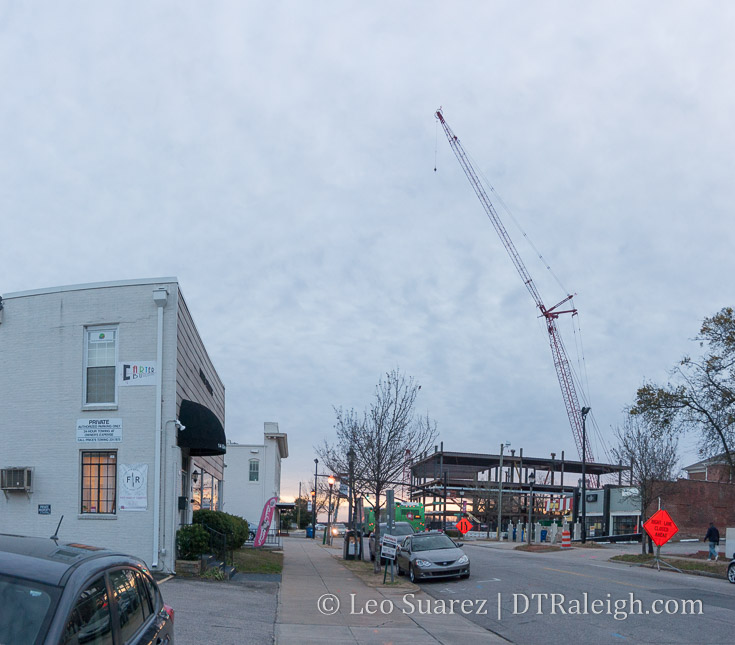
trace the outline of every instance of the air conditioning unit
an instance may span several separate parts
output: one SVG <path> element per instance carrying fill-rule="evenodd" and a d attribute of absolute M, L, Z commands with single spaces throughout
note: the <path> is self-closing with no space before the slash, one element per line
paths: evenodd
<path fill-rule="evenodd" d="M 15 491 L 32 492 L 33 468 L 29 467 L 13 467 L 0 470 L 0 490 L 7 491 Z"/>

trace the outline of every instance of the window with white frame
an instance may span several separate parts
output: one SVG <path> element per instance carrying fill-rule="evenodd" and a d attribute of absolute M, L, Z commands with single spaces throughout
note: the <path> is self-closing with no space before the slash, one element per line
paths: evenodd
<path fill-rule="evenodd" d="M 116 514 L 117 456 L 117 451 L 81 451 L 82 461 L 81 514 Z"/>
<path fill-rule="evenodd" d="M 259 482 L 259 459 L 251 459 L 249 462 L 249 482 Z"/>
<path fill-rule="evenodd" d="M 117 328 L 113 326 L 100 326 L 85 328 L 84 404 L 116 404 L 116 371 L 117 349 Z"/>

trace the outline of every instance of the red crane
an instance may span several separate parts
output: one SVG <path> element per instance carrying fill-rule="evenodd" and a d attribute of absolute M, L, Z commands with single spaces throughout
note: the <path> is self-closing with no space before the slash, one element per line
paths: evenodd
<path fill-rule="evenodd" d="M 576 445 L 580 458 L 584 455 L 586 461 L 594 462 L 588 438 L 583 430 L 582 415 L 568 358 L 555 320 L 562 314 L 576 315 L 577 309 L 559 310 L 559 307 L 572 299 L 574 295 L 570 295 L 549 309 L 545 306 L 535 285 L 509 235 L 481 184 L 475 171 L 457 137 L 446 122 L 440 109 L 434 114 L 442 126 L 451 147 L 508 253 L 515 267 L 545 320 L 555 367 Z"/>

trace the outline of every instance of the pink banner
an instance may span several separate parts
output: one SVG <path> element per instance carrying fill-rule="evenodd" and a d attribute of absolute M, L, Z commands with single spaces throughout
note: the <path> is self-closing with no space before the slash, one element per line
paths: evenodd
<path fill-rule="evenodd" d="M 277 501 L 277 497 L 271 497 L 266 503 L 263 509 L 257 533 L 254 542 L 254 547 L 260 547 L 265 543 L 267 536 L 273 517 L 275 508 Z"/>

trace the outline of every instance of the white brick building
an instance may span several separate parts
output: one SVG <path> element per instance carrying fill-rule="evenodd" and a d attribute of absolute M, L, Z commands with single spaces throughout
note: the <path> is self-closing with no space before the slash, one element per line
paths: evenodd
<path fill-rule="evenodd" d="M 0 501 L 0 532 L 51 537 L 62 515 L 60 538 L 122 550 L 142 558 L 155 570 L 174 571 L 175 535 L 180 524 L 191 521 L 191 497 L 214 508 L 221 505 L 224 451 L 224 388 L 197 332 L 175 277 L 70 286 L 6 294 L 0 304 L 0 468 L 2 475 Z M 190 475 L 196 468 L 200 476 L 193 492 Z"/>

